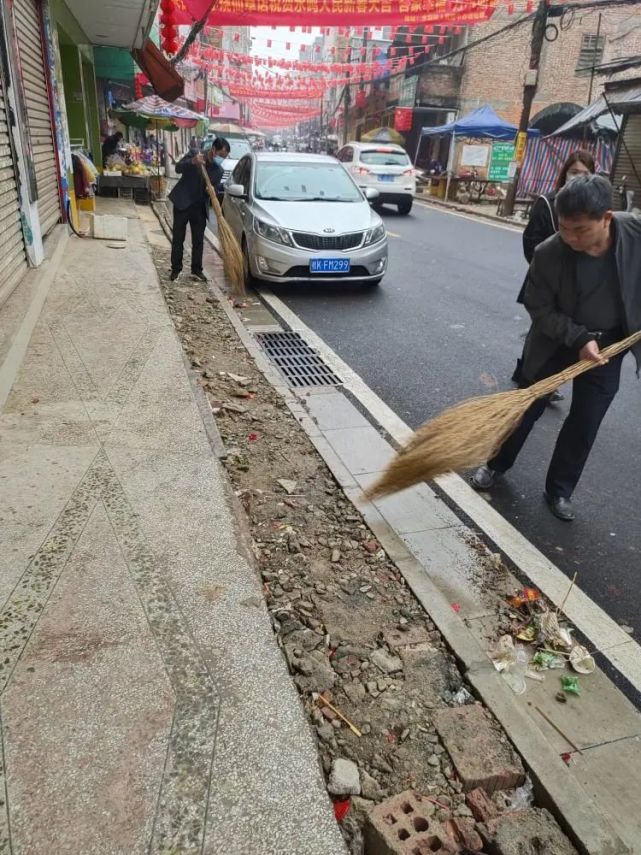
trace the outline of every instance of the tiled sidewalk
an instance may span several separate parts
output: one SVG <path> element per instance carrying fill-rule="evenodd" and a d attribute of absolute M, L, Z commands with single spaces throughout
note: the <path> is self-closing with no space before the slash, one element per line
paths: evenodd
<path fill-rule="evenodd" d="M 335 855 L 346 852 L 329 803 L 305 718 L 269 625 L 258 578 L 238 545 L 223 474 L 212 448 L 157 281 L 142 223 L 131 205 L 127 248 L 117 249 L 104 242 L 71 238 L 33 330 L 20 306 L 30 295 L 19 289 L 0 312 L 0 384 L 14 381 L 0 417 L 0 549 L 2 736 L 5 799 L 0 799 L 0 851 L 17 855 L 240 854 Z M 24 359 L 16 343 L 31 335 Z"/>

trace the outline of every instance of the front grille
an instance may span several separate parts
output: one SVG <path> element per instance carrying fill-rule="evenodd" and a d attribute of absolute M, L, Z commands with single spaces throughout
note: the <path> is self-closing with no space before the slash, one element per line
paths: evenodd
<path fill-rule="evenodd" d="M 298 278 L 305 279 L 318 277 L 319 278 L 343 279 L 344 278 L 356 279 L 361 278 L 366 278 L 370 276 L 368 270 L 363 266 L 352 266 L 349 272 L 337 272 L 329 274 L 314 274 L 310 273 L 309 266 L 295 266 L 288 270 L 285 276 L 292 278 Z"/>
<path fill-rule="evenodd" d="M 288 331 L 269 333 L 257 333 L 256 338 L 271 360 L 279 369 L 292 387 L 329 386 L 340 385 L 342 381 L 324 362 L 317 352 L 312 349 L 297 332 Z"/>
<path fill-rule="evenodd" d="M 312 250 L 346 250 L 353 249 L 361 245 L 363 238 L 363 232 L 359 232 L 332 236 L 293 232 L 293 237 L 295 242 L 299 247 Z"/>

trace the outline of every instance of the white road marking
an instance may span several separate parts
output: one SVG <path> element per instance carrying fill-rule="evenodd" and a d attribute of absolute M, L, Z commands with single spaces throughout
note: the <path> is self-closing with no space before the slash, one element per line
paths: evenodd
<path fill-rule="evenodd" d="M 437 479 L 438 486 L 496 545 L 549 599 L 557 608 L 568 592 L 569 581 L 566 575 L 494 509 L 458 475 L 451 474 Z M 602 609 L 580 589 L 580 569 L 578 583 L 574 587 L 563 610 L 568 618 L 591 643 L 592 649 L 602 651 L 604 655 L 637 690 L 641 692 L 641 647 Z M 293 330 L 300 333 L 311 347 L 315 348 L 330 367 L 342 378 L 344 385 L 369 413 L 376 422 L 399 444 L 406 442 L 413 434 L 411 428 L 399 418 L 395 412 L 371 390 L 360 376 L 346 363 L 278 297 L 265 287 L 260 293 L 272 310 Z"/>

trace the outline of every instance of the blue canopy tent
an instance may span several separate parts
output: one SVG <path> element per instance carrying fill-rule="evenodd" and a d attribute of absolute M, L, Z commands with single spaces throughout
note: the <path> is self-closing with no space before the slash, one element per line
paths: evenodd
<path fill-rule="evenodd" d="M 419 143 L 426 136 L 452 136 L 447 170 L 448 174 L 448 185 L 446 191 L 446 199 L 449 194 L 449 182 L 451 174 L 454 152 L 454 143 L 457 137 L 511 141 L 515 139 L 518 130 L 516 126 L 500 118 L 490 105 L 484 105 L 477 108 L 468 114 L 444 125 L 439 126 L 422 128 Z M 538 136 L 539 132 L 531 128 L 528 132 L 528 136 Z M 417 147 L 416 160 L 418 157 L 418 149 Z"/>

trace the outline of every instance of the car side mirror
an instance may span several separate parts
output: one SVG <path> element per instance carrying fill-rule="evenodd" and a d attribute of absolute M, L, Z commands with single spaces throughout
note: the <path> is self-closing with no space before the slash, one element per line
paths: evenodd
<path fill-rule="evenodd" d="M 380 197 L 380 193 L 377 189 L 372 187 L 364 188 L 364 194 L 366 198 L 369 202 L 373 202 Z"/>
<path fill-rule="evenodd" d="M 245 192 L 244 186 L 239 184 L 232 184 L 227 187 L 227 191 L 230 196 L 236 198 L 243 199 L 247 198 L 247 194 Z"/>

